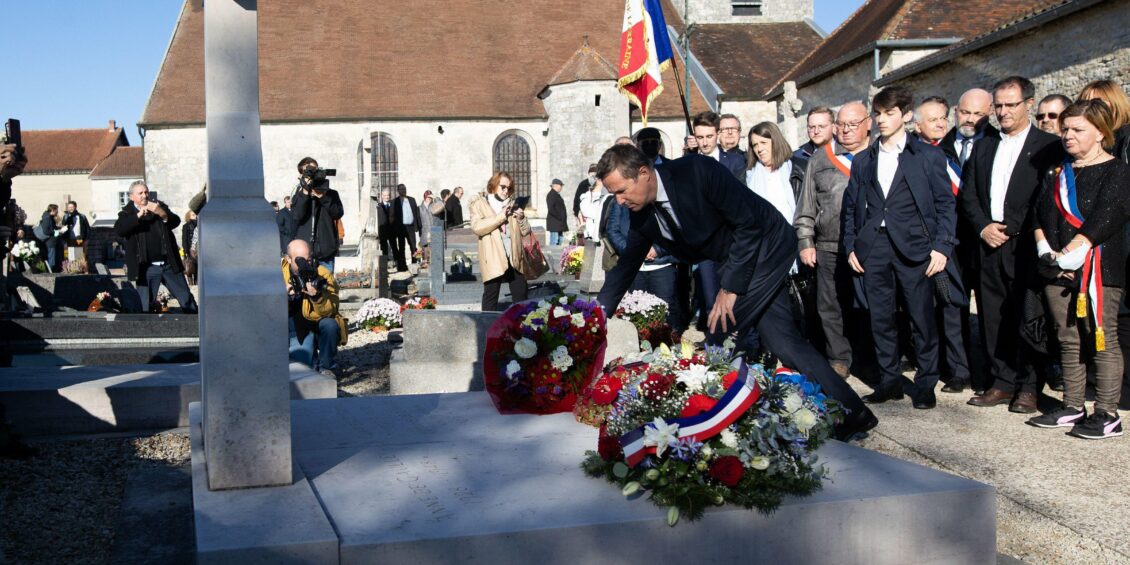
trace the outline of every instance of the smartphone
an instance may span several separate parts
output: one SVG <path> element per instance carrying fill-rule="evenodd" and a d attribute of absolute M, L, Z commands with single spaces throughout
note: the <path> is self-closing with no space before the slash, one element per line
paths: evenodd
<path fill-rule="evenodd" d="M 19 120 L 10 118 L 5 122 L 5 143 L 10 144 L 14 144 L 17 148 L 17 152 L 23 152 L 22 139 Z"/>
<path fill-rule="evenodd" d="M 529 196 L 520 196 L 515 199 L 513 204 L 514 208 L 518 208 L 525 209 L 528 204 L 529 204 L 530 198 Z"/>

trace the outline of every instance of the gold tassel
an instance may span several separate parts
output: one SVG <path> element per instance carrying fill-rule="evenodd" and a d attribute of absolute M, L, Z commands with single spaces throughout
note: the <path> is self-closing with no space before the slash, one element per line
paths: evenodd
<path fill-rule="evenodd" d="M 1105 351 L 1106 347 L 1105 340 L 1105 335 L 1103 327 L 1098 327 L 1095 333 L 1095 346 L 1097 352 Z"/>
<path fill-rule="evenodd" d="M 1086 292 L 1080 291 L 1077 296 L 1076 315 L 1079 318 L 1087 318 L 1087 301 Z"/>

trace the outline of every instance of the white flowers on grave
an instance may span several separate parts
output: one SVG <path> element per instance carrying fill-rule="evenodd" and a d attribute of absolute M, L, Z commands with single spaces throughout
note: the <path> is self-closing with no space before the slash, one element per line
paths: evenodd
<path fill-rule="evenodd" d="M 729 448 L 734 449 L 738 447 L 739 440 L 737 435 L 731 428 L 727 427 L 720 432 L 720 440 L 722 444 Z"/>
<path fill-rule="evenodd" d="M 11 252 L 15 258 L 21 261 L 31 261 L 38 257 L 39 251 L 37 243 L 33 241 L 19 241 L 13 248 Z"/>
<path fill-rule="evenodd" d="M 564 372 L 573 365 L 573 360 L 568 351 L 567 347 L 563 345 L 559 345 L 551 354 L 551 363 L 553 367 L 559 371 Z"/>
<path fill-rule="evenodd" d="M 673 447 L 679 443 L 678 432 L 679 424 L 667 424 L 665 420 L 660 417 L 656 417 L 651 424 L 647 425 L 644 430 L 644 446 L 655 446 L 657 456 L 662 457 L 668 447 Z"/>
<path fill-rule="evenodd" d="M 677 372 L 677 382 L 685 384 L 689 393 L 701 392 L 708 380 L 715 378 L 708 366 L 699 364 L 692 364 L 685 370 Z"/>
<path fill-rule="evenodd" d="M 583 328 L 586 322 L 584 315 L 580 313 L 572 314 L 571 320 L 573 325 L 579 328 Z"/>
<path fill-rule="evenodd" d="M 357 312 L 357 322 L 366 328 L 376 331 L 386 331 L 390 329 L 401 327 L 402 317 L 400 306 L 397 302 L 386 298 L 379 298 L 366 301 Z"/>
<path fill-rule="evenodd" d="M 515 360 L 511 360 L 507 365 L 505 369 L 506 378 L 513 379 L 515 375 L 521 371 L 521 367 L 519 363 Z"/>
<path fill-rule="evenodd" d="M 516 354 L 523 359 L 529 359 L 533 357 L 537 354 L 537 345 L 533 340 L 523 337 L 515 342 L 514 349 Z"/>

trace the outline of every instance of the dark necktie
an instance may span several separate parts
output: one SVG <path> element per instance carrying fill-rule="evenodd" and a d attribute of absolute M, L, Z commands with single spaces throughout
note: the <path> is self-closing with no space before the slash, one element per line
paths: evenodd
<path fill-rule="evenodd" d="M 657 219 L 666 227 L 671 236 L 672 242 L 677 242 L 682 240 L 681 234 L 677 223 L 672 216 L 667 210 L 663 203 L 657 201 L 652 203 L 657 215 Z"/>

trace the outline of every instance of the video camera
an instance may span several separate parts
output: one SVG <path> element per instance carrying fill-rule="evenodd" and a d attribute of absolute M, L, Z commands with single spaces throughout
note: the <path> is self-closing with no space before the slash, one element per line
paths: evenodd
<path fill-rule="evenodd" d="M 303 187 L 306 188 L 315 188 L 327 182 L 327 177 L 336 176 L 336 169 L 316 168 L 317 169 L 308 170 L 303 173 L 302 179 Z"/>
<path fill-rule="evenodd" d="M 319 294 L 325 289 L 327 281 L 318 274 L 318 263 L 307 259 L 303 257 L 294 258 L 294 263 L 298 270 L 297 274 L 291 276 L 291 285 L 295 291 L 295 295 L 299 297 L 304 296 L 305 287 L 307 283 L 312 284 Z"/>

